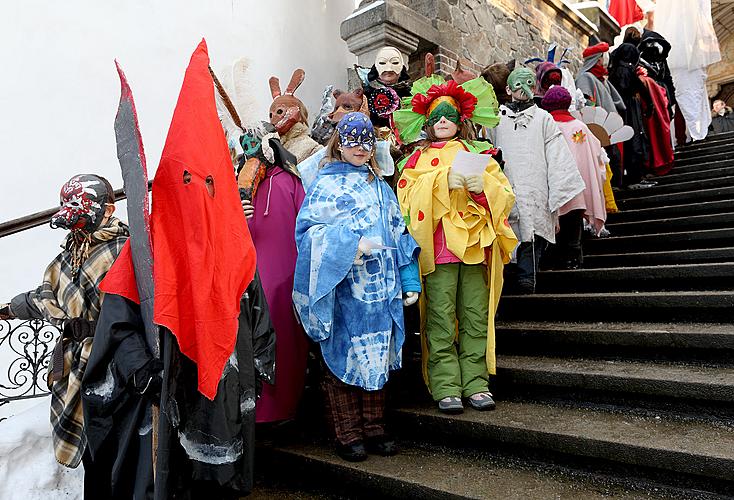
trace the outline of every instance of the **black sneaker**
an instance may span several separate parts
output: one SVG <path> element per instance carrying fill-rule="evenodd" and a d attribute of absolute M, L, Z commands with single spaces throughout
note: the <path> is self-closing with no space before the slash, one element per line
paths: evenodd
<path fill-rule="evenodd" d="M 386 435 L 371 437 L 367 439 L 366 448 L 369 453 L 384 456 L 392 456 L 398 453 L 399 449 L 397 445 L 393 439 Z"/>
<path fill-rule="evenodd" d="M 480 411 L 490 411 L 495 409 L 496 405 L 492 397 L 492 394 L 487 391 L 475 394 L 472 397 L 467 398 L 469 405 L 474 409 Z M 479 399 L 474 399 L 474 396 L 479 396 Z"/>
<path fill-rule="evenodd" d="M 368 457 L 366 449 L 362 441 L 358 441 L 353 443 L 344 445 L 345 444 L 337 444 L 337 448 L 336 451 L 338 456 L 347 461 L 352 462 L 360 462 L 366 460 Z"/>

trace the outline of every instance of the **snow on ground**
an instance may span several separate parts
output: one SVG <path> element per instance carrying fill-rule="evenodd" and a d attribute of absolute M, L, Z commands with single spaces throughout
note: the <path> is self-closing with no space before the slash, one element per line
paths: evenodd
<path fill-rule="evenodd" d="M 83 469 L 81 465 L 76 469 L 70 469 L 58 464 L 54 457 L 49 416 L 49 398 L 42 398 L 30 407 L 12 415 L 0 422 L 0 499 L 47 500 L 63 499 L 67 500 L 83 498 Z"/>

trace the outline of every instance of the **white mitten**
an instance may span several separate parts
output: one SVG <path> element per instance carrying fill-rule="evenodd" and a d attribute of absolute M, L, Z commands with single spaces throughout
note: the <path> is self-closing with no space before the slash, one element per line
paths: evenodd
<path fill-rule="evenodd" d="M 412 292 L 406 292 L 404 295 L 403 303 L 405 307 L 415 304 L 418 300 L 419 296 L 419 292 L 414 292 L 410 291 Z"/>
<path fill-rule="evenodd" d="M 458 173 L 454 173 L 451 169 L 448 174 L 448 185 L 449 189 L 464 189 L 464 176 Z"/>
<path fill-rule="evenodd" d="M 363 265 L 364 261 L 363 256 L 370 256 L 372 252 L 373 244 L 367 238 L 361 237 L 358 244 L 357 254 L 356 255 L 353 263 L 356 265 Z"/>
<path fill-rule="evenodd" d="M 470 192 L 475 194 L 479 194 L 483 193 L 484 189 L 484 183 L 482 175 L 471 175 L 466 177 L 465 178 L 465 183 L 467 188 Z"/>

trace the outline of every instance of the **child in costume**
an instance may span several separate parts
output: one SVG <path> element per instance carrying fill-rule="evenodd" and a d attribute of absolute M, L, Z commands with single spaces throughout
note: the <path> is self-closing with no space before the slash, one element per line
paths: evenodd
<path fill-rule="evenodd" d="M 51 394 L 50 408 L 51 432 L 56 460 L 67 467 L 76 468 L 83 460 L 86 484 L 93 479 L 87 447 L 87 432 L 83 416 L 81 386 L 92 350 L 96 323 L 99 317 L 104 295 L 99 290 L 99 285 L 119 254 L 129 235 L 128 227 L 112 215 L 114 211 L 114 193 L 108 181 L 97 175 L 84 174 L 74 176 L 62 186 L 60 194 L 61 207 L 51 218 L 51 227 L 69 230 L 62 246 L 63 250 L 46 268 L 42 284 L 36 289 L 17 295 L 10 304 L 0 305 L 0 319 L 42 319 L 60 327 L 62 333 L 51 356 L 48 371 L 48 383 Z"/>
<path fill-rule="evenodd" d="M 572 102 L 572 97 L 568 90 L 560 86 L 554 86 L 545 92 L 540 106 L 550 113 L 564 137 L 586 186 L 584 191 L 562 206 L 558 212 L 560 229 L 556 237 L 556 245 L 554 249 L 554 267 L 572 269 L 580 267 L 583 261 L 581 238 L 585 219 L 593 228 L 595 236 L 599 234 L 604 226 L 606 215 L 605 201 L 603 189 L 606 171 L 602 145 L 585 124 L 570 114 L 568 110 Z"/>
<path fill-rule="evenodd" d="M 423 372 L 430 391 L 440 410 L 447 412 L 463 412 L 462 395 L 475 410 L 492 410 L 495 404 L 488 389 L 488 374 L 495 374 L 494 318 L 503 282 L 503 267 L 517 243 L 507 218 L 514 203 L 514 195 L 506 178 L 493 158 L 487 153 L 484 173 L 464 177 L 452 169 L 452 163 L 459 152 L 486 153 L 491 149 L 487 144 L 472 141 L 474 122 L 490 128 L 498 124 L 497 100 L 490 84 L 480 77 L 461 84 L 431 74 L 415 82 L 409 103 L 393 115 L 403 143 L 412 143 L 424 131 L 429 139 L 403 162 L 401 176 L 398 182 L 398 198 L 410 232 L 421 246 L 420 265 L 425 288 L 423 347 Z"/>
<path fill-rule="evenodd" d="M 274 76 L 269 79 L 269 84 L 273 100 L 269 110 L 270 121 L 274 126 L 279 134 L 284 147 L 296 156 L 298 163 L 320 150 L 322 146 L 310 137 L 308 123 L 308 112 L 303 102 L 293 94 L 305 79 L 305 71 L 297 68 L 292 75 L 291 79 L 283 94 L 281 90 L 279 79 Z"/>
<path fill-rule="evenodd" d="M 291 298 L 297 251 L 294 238 L 296 217 L 305 196 L 301 182 L 295 170 L 296 158 L 281 145 L 277 132 L 270 123 L 264 122 L 258 127 L 246 130 L 240 141 L 244 152 L 239 173 L 242 182 L 253 177 L 249 172 L 260 170 L 253 178 L 258 182 L 240 187 L 243 207 L 248 220 L 249 231 L 258 254 L 258 270 L 269 308 L 276 335 L 276 384 L 264 386 L 256 408 L 256 419 L 257 423 L 281 421 L 294 419 L 305 384 L 308 341 L 295 315 Z"/>
<path fill-rule="evenodd" d="M 421 290 L 417 267 L 418 245 L 407 232 L 395 195 L 380 175 L 380 170 L 372 156 L 375 140 L 374 129 L 367 115 L 353 111 L 343 117 L 334 136 L 327 146 L 327 158 L 314 182 L 309 189 L 296 222 L 296 239 L 298 250 L 293 297 L 294 304 L 309 337 L 319 344 L 325 365 L 323 386 L 330 421 L 333 425 L 338 443 L 337 453 L 346 460 L 359 461 L 367 458 L 367 451 L 389 456 L 397 451 L 394 442 L 386 435 L 384 425 L 385 397 L 384 387 L 390 372 L 401 367 L 401 349 L 404 340 L 403 305 L 415 303 Z"/>
<path fill-rule="evenodd" d="M 561 132 L 550 114 L 536 106 L 533 100 L 536 73 L 527 68 L 521 67 L 514 70 L 509 76 L 506 91 L 513 101 L 500 107 L 502 117 L 499 125 L 490 132 L 496 145 L 502 149 L 505 162 L 504 172 L 507 176 L 517 197 L 510 219 L 513 230 L 521 242 L 517 250 L 515 272 L 517 293 L 534 293 L 538 265 L 542 252 L 548 243 L 554 243 L 559 209 L 586 188 L 571 153 Z"/>

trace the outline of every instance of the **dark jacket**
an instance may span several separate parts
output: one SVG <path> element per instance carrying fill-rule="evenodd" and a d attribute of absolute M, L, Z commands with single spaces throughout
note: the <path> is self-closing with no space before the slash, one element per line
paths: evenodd
<path fill-rule="evenodd" d="M 90 498 L 187 498 L 204 488 L 213 497 L 245 495 L 251 490 L 254 451 L 255 403 L 262 381 L 274 383 L 275 336 L 259 277 L 255 276 L 241 300 L 238 335 L 233 355 L 227 362 L 214 399 L 210 401 L 197 391 L 197 370 L 193 362 L 181 354 L 174 336 L 168 330 L 161 328 L 161 361 L 153 359 L 145 345 L 139 306 L 119 296 L 109 294 L 105 299 L 95 335 L 95 343 L 83 384 L 84 406 L 93 472 L 98 478 L 93 488 L 85 486 L 85 497 Z M 153 402 L 160 402 L 160 415 L 158 420 L 155 492 L 153 486 L 153 452 L 152 448 Z"/>
<path fill-rule="evenodd" d="M 673 116 L 672 108 L 676 103 L 675 88 L 670 70 L 667 63 L 667 58 L 671 49 L 670 43 L 661 35 L 653 31 L 645 29 L 641 37 L 638 47 L 640 54 L 640 64 L 647 69 L 649 76 L 658 83 L 665 88 L 669 103 L 669 108 L 670 116 Z"/>
<path fill-rule="evenodd" d="M 712 121 L 709 130 L 714 133 L 734 132 L 734 113 L 730 107 L 726 107 L 723 115 L 715 114 L 712 117 Z"/>

